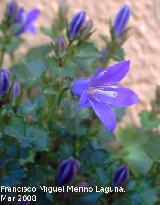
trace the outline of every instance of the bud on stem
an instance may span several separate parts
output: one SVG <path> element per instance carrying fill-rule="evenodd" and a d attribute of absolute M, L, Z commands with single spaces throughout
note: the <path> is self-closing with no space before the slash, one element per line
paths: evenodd
<path fill-rule="evenodd" d="M 83 26 L 84 26 L 86 19 L 86 13 L 83 11 L 79 11 L 81 12 L 76 13 L 72 19 L 71 23 L 70 24 L 69 33 L 70 39 L 72 39 L 79 35 Z"/>

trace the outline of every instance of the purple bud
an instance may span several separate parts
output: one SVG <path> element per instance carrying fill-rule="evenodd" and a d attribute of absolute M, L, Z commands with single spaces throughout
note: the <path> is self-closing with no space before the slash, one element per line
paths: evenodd
<path fill-rule="evenodd" d="M 9 3 L 7 5 L 7 16 L 11 17 L 14 21 L 17 15 L 18 10 L 18 6 L 15 0 L 13 0 L 9 1 Z"/>
<path fill-rule="evenodd" d="M 59 36 L 56 41 L 56 45 L 57 51 L 62 52 L 65 50 L 66 46 L 65 38 L 63 36 Z"/>
<path fill-rule="evenodd" d="M 90 33 L 93 27 L 93 20 L 90 20 L 86 21 L 85 27 L 83 33 L 83 34 L 85 37 L 89 36 Z"/>
<path fill-rule="evenodd" d="M 10 74 L 8 70 L 6 69 L 2 69 L 0 72 L 0 96 L 1 96 L 8 90 L 9 86 Z"/>
<path fill-rule="evenodd" d="M 80 165 L 79 161 L 76 160 L 72 157 L 69 158 L 69 159 L 62 161 L 62 162 L 59 166 L 57 171 L 56 180 L 56 184 L 59 186 L 61 186 L 69 183 L 73 181 L 73 180 L 77 174 L 78 171 L 80 167 Z"/>
<path fill-rule="evenodd" d="M 122 165 L 115 173 L 113 177 L 113 185 L 117 187 L 120 186 L 121 186 L 128 180 L 129 174 L 129 170 L 127 165 Z"/>
<path fill-rule="evenodd" d="M 15 101 L 20 95 L 20 83 L 16 81 L 15 81 L 12 87 L 11 93 L 12 97 L 12 100 Z"/>
<path fill-rule="evenodd" d="M 72 19 L 71 23 L 70 24 L 70 30 L 69 28 L 70 38 L 72 39 L 78 35 L 80 34 L 82 28 L 85 23 L 86 19 L 86 13 L 83 11 L 79 11 L 81 12 L 76 13 Z"/>
<path fill-rule="evenodd" d="M 129 18 L 131 14 L 130 8 L 129 6 L 125 4 L 125 5 L 122 6 L 118 12 L 115 19 L 114 24 L 114 28 L 115 36 L 118 37 L 123 33 L 126 28 Z"/>

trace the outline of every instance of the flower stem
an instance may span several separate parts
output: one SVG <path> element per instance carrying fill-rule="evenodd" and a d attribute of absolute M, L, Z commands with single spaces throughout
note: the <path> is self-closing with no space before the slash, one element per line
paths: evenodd
<path fill-rule="evenodd" d="M 5 48 L 3 47 L 1 51 L 0 58 L 0 69 L 1 69 L 3 65 L 3 61 L 5 52 Z"/>

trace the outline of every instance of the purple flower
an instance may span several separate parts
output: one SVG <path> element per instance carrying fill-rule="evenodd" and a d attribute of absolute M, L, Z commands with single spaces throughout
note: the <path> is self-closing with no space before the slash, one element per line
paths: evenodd
<path fill-rule="evenodd" d="M 36 30 L 33 24 L 39 16 L 40 15 L 40 11 L 37 9 L 33 9 L 27 13 L 23 8 L 19 8 L 14 0 L 13 0 L 8 4 L 7 9 L 7 15 L 11 17 L 12 19 L 12 23 L 15 27 L 16 25 L 16 35 L 19 35 L 25 32 L 29 32 L 34 33 L 36 32 Z"/>
<path fill-rule="evenodd" d="M 72 157 L 69 158 L 69 159 L 62 161 L 62 162 L 58 168 L 57 174 L 56 177 L 56 184 L 59 186 L 61 186 L 69 183 L 73 181 L 73 180 L 77 174 L 78 171 L 80 167 L 80 165 L 79 161 L 76 160 Z"/>
<path fill-rule="evenodd" d="M 71 21 L 69 30 L 70 38 L 72 39 L 78 35 L 80 34 L 82 28 L 85 23 L 86 19 L 86 13 L 83 11 L 79 11 L 81 12 L 76 13 L 72 19 L 72 21 Z"/>
<path fill-rule="evenodd" d="M 20 83 L 16 81 L 13 83 L 13 84 L 11 92 L 13 102 L 14 101 L 16 101 L 16 100 L 20 95 Z"/>
<path fill-rule="evenodd" d="M 129 174 L 129 170 L 127 165 L 122 165 L 115 173 L 113 177 L 113 182 L 112 180 L 113 186 L 119 187 L 117 186 L 121 186 L 128 180 Z"/>
<path fill-rule="evenodd" d="M 0 96 L 1 96 L 8 90 L 9 86 L 10 74 L 8 70 L 7 69 L 3 69 L 1 70 L 0 71 Z"/>
<path fill-rule="evenodd" d="M 23 34 L 21 33 L 28 32 L 35 33 L 36 31 L 36 29 L 33 24 L 39 16 L 40 15 L 40 11 L 37 9 L 33 9 L 29 12 L 28 13 L 22 8 L 20 8 L 18 13 L 16 19 L 14 23 L 15 25 L 19 25 L 20 27 L 16 33 L 18 35 Z"/>
<path fill-rule="evenodd" d="M 109 67 L 108 68 L 107 70 L 103 70 L 102 68 L 98 68 L 94 76 L 93 76 L 89 78 L 82 78 L 78 80 L 76 80 L 73 84 L 72 91 L 75 95 L 80 96 L 80 99 L 79 104 L 80 108 L 92 107 L 95 112 L 101 121 L 108 130 L 112 132 L 116 127 L 116 115 L 114 111 L 113 110 L 114 107 L 126 107 L 134 104 L 140 101 L 137 95 L 131 90 L 127 88 L 120 86 L 116 84 L 121 81 L 125 76 L 129 70 L 130 65 L 130 61 L 122 61 L 120 62 Z"/>
<path fill-rule="evenodd" d="M 114 28 L 115 36 L 118 37 L 123 33 L 126 28 L 129 18 L 131 14 L 130 7 L 127 5 L 123 5 L 118 12 L 114 22 Z"/>

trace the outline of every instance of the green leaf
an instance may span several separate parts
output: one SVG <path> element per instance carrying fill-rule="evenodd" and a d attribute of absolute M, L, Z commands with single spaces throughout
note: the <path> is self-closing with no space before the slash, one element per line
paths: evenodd
<path fill-rule="evenodd" d="M 12 161 L 8 164 L 7 165 L 7 170 L 5 174 L 5 175 L 2 176 L 0 180 L 0 184 L 3 184 L 5 186 L 11 186 L 9 187 L 20 184 L 22 179 L 25 175 L 25 169 L 20 166 L 19 164 Z"/>
<path fill-rule="evenodd" d="M 105 187 L 109 182 L 110 178 L 107 174 L 107 171 L 102 168 L 98 167 L 97 166 L 96 171 L 99 183 L 97 184 L 100 186 L 101 186 Z"/>
<path fill-rule="evenodd" d="M 154 161 L 159 162 L 160 162 L 160 135 L 151 135 L 153 136 L 148 137 L 150 136 L 146 136 L 149 138 L 147 144 L 146 142 L 145 149 L 146 153 L 150 154 L 148 155 L 152 157 Z"/>
<path fill-rule="evenodd" d="M 96 44 L 95 44 L 92 42 L 86 42 L 84 43 L 79 46 L 79 51 L 76 56 L 77 57 L 82 59 L 91 58 L 99 58 L 100 55 L 97 47 Z"/>
<path fill-rule="evenodd" d="M 17 139 L 20 144 L 24 147 L 32 147 L 36 150 L 40 150 L 40 151 L 44 150 L 48 150 L 49 145 L 48 132 L 48 131 L 35 125 L 30 125 L 25 123 L 23 119 L 23 118 L 18 117 L 14 116 L 8 125 L 4 126 L 4 131 L 3 129 L 4 134 L 14 138 Z"/>
<path fill-rule="evenodd" d="M 18 38 L 14 37 L 14 39 L 13 37 L 11 41 L 8 45 L 7 43 L 5 47 L 6 51 L 6 52 L 10 53 L 10 54 L 14 52 L 19 46 L 23 41 L 21 38 Z"/>
<path fill-rule="evenodd" d="M 120 47 L 119 49 L 118 47 L 114 53 L 113 58 L 115 61 L 123 61 L 124 59 L 124 52 L 123 48 Z"/>
<path fill-rule="evenodd" d="M 140 175 L 138 174 L 145 175 L 150 171 L 150 170 L 153 164 L 153 161 L 141 147 L 135 145 L 135 144 L 132 146 L 130 146 L 126 149 L 124 149 L 128 152 L 127 153 L 124 157 L 124 159 L 131 168 L 134 175 Z"/>
<path fill-rule="evenodd" d="M 40 79 L 42 74 L 45 70 L 45 65 L 43 61 L 44 60 L 38 59 L 34 59 L 36 60 L 25 61 L 24 63 L 16 65 L 13 66 L 11 70 L 13 77 L 15 80 L 19 81 L 27 87 L 29 87 L 37 83 Z"/>
<path fill-rule="evenodd" d="M 30 187 L 34 186 L 39 187 L 41 184 L 42 186 L 47 183 L 48 177 L 52 177 L 54 181 L 53 170 L 52 171 L 51 167 L 47 166 L 49 167 L 39 165 L 35 165 L 35 167 L 34 167 L 28 171 L 27 177 L 28 181 L 27 179 L 28 186 L 32 186 Z"/>
<path fill-rule="evenodd" d="M 98 137 L 104 141 L 105 142 L 109 141 L 112 142 L 116 140 L 116 138 L 113 133 L 110 132 L 106 130 L 106 128 L 102 125 L 101 124 L 98 132 Z"/>
<path fill-rule="evenodd" d="M 59 67 L 58 75 L 63 78 L 70 78 L 71 77 L 72 78 L 76 76 L 77 71 L 77 67 L 75 63 L 71 61 L 67 62 L 64 66 L 64 67 L 60 68 L 62 67 Z"/>
<path fill-rule="evenodd" d="M 43 60 L 46 55 L 47 57 L 47 54 L 51 51 L 51 47 L 48 45 L 40 45 L 40 46 L 30 49 L 27 53 L 25 57 L 26 60 L 27 58 L 27 61 L 30 60 L 28 61 L 32 60 L 39 59 L 43 58 Z"/>
<path fill-rule="evenodd" d="M 86 167 L 90 168 L 92 167 L 96 168 L 98 166 L 105 166 L 109 163 L 110 159 L 109 161 L 109 155 L 107 151 L 99 144 L 100 145 L 96 144 L 97 145 L 90 143 L 86 144 L 81 150 L 80 153 L 80 157 L 83 162 L 83 165 L 86 170 Z"/>
<path fill-rule="evenodd" d="M 155 114 L 155 116 L 151 113 L 147 111 L 142 111 L 140 114 L 141 121 L 144 131 L 150 130 L 154 128 L 157 128 L 158 127 L 160 123 L 160 119 L 157 118 Z"/>
<path fill-rule="evenodd" d="M 45 64 L 47 69 L 51 74 L 52 76 L 56 77 L 57 76 L 59 71 L 59 67 L 57 63 L 57 60 L 53 57 L 47 57 L 45 60 Z"/>

